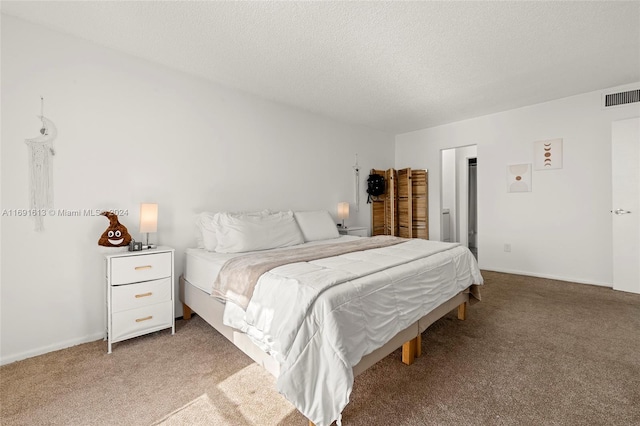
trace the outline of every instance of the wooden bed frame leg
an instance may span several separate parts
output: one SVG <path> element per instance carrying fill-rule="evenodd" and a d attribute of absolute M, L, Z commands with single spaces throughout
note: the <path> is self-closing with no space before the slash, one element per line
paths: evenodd
<path fill-rule="evenodd" d="M 422 355 L 421 346 L 421 334 L 419 334 L 416 338 L 416 357 L 420 357 Z"/>
<path fill-rule="evenodd" d="M 418 337 L 404 343 L 402 349 L 402 362 L 407 365 L 411 365 L 413 363 L 417 353 Z"/>
<path fill-rule="evenodd" d="M 458 306 L 458 319 L 461 320 L 465 320 L 466 318 L 466 314 L 467 302 L 464 302 Z"/>
<path fill-rule="evenodd" d="M 183 308 L 183 318 L 184 320 L 188 320 L 191 318 L 192 312 L 191 308 L 185 304 L 184 303 L 182 304 Z"/>

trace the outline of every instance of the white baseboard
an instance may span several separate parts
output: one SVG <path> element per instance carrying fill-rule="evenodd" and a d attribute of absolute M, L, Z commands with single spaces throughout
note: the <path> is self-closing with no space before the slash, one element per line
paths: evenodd
<path fill-rule="evenodd" d="M 556 280 L 574 283 L 585 284 L 613 288 L 613 284 L 611 283 L 600 282 L 587 280 L 577 279 L 574 277 L 567 277 L 544 274 L 535 273 L 527 271 L 522 271 L 488 267 L 483 267 L 480 269 L 488 271 L 511 274 L 528 276 Z"/>
<path fill-rule="evenodd" d="M 79 338 L 66 341 L 38 348 L 20 353 L 7 356 L 0 358 L 0 365 L 4 365 L 28 358 L 63 349 L 73 346 L 98 340 L 105 338 L 105 332 L 101 332 Z M 105 352 L 107 351 L 105 342 Z"/>

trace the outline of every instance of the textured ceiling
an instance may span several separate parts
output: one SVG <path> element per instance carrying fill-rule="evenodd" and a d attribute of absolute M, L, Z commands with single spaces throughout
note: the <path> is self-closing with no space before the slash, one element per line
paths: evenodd
<path fill-rule="evenodd" d="M 640 81 L 640 2 L 434 2 L 179 2 L 25 2 L 1 1 L 2 13 L 12 15 L 256 95 L 351 123 L 356 123 L 396 134 L 609 87 Z"/>

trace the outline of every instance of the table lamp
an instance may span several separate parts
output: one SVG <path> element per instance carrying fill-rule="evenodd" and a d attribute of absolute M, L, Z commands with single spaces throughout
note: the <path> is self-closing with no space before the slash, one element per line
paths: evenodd
<path fill-rule="evenodd" d="M 143 244 L 143 249 L 152 249 L 158 247 L 154 244 L 149 244 L 149 233 L 153 233 L 157 232 L 158 205 L 153 203 L 142 203 L 140 206 L 140 233 L 146 233 L 146 241 L 144 245 Z"/>
<path fill-rule="evenodd" d="M 338 205 L 338 218 L 343 220 L 342 221 L 342 228 L 346 228 L 345 223 L 345 218 L 346 220 L 349 216 L 349 203 L 347 202 L 340 202 Z"/>

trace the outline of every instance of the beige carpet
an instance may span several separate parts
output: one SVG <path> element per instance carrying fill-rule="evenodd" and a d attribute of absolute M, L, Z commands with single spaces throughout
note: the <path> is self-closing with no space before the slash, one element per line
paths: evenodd
<path fill-rule="evenodd" d="M 177 426 L 199 424 L 222 424 L 229 423 L 232 419 L 218 408 L 208 395 L 201 395 L 201 396 L 175 411 L 154 425 L 163 426 Z"/>
<path fill-rule="evenodd" d="M 398 350 L 356 378 L 351 400 L 343 414 L 343 425 L 625 425 L 640 425 L 640 295 L 617 292 L 606 288 L 483 271 L 486 281 L 482 301 L 469 308 L 467 321 L 458 321 L 453 313 L 432 325 L 423 336 L 423 355 L 410 367 L 401 363 Z M 113 354 L 106 355 L 106 342 L 96 341 L 0 367 L 0 422 L 3 426 L 26 425 L 306 425 L 306 419 L 275 391 L 275 380 L 198 317 L 188 321 L 178 321 L 175 336 L 165 331 L 115 344 Z"/>
<path fill-rule="evenodd" d="M 213 400 L 209 394 L 204 394 L 172 413 L 156 424 L 160 426 L 205 425 L 223 425 L 227 424 L 240 425 L 259 425 L 268 420 L 269 424 L 276 424 L 292 412 L 292 406 L 288 401 L 273 391 L 275 380 L 268 372 L 258 365 L 253 363 L 218 384 L 216 389 L 221 393 Z M 225 398 L 219 398 L 222 394 Z"/>

